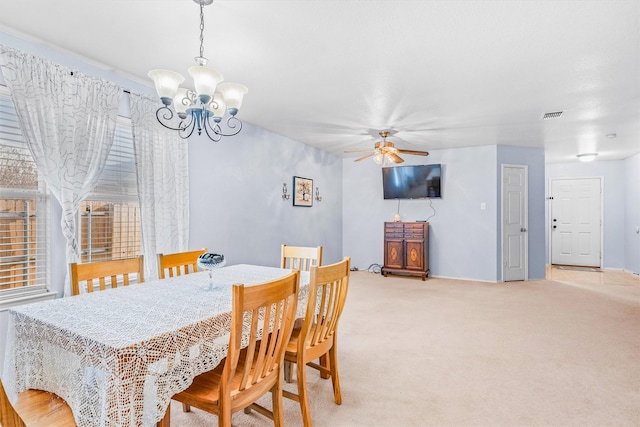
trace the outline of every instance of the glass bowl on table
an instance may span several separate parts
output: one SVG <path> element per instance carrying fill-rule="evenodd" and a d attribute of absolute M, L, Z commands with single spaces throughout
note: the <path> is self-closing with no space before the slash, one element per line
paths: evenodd
<path fill-rule="evenodd" d="M 223 254 L 216 254 L 207 252 L 202 254 L 198 258 L 197 263 L 198 267 L 204 270 L 207 270 L 209 274 L 209 282 L 205 290 L 212 290 L 214 287 L 213 278 L 213 274 L 216 269 L 221 268 L 226 264 L 226 260 Z"/>

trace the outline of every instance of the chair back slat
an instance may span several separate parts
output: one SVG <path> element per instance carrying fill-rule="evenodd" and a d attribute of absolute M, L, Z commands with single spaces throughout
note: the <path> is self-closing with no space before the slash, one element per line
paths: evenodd
<path fill-rule="evenodd" d="M 276 344 L 278 341 L 278 335 L 281 331 L 276 330 L 269 335 L 268 347 L 265 360 L 261 370 L 261 375 L 265 375 L 273 370 L 276 366 L 278 362 L 275 357 L 276 355 Z M 275 313 L 272 319 L 281 319 L 281 308 L 280 304 L 275 304 Z M 262 330 L 268 330 L 269 326 L 270 326 L 267 322 L 267 316 L 265 316 L 265 324 Z M 285 345 L 286 348 L 286 342 Z"/>
<path fill-rule="evenodd" d="M 318 266 L 322 265 L 322 246 L 314 247 L 289 246 L 284 243 L 281 248 L 281 268 L 286 268 L 294 270 L 309 271 L 313 265 Z"/>
<path fill-rule="evenodd" d="M 118 277 L 121 276 L 124 286 L 128 286 L 131 282 L 129 275 L 133 273 L 137 274 L 138 283 L 144 282 L 144 259 L 142 255 L 138 257 L 126 259 L 103 261 L 83 264 L 75 263 L 70 264 L 72 291 L 72 295 L 80 295 L 80 282 L 86 281 L 86 293 L 94 292 L 96 284 L 100 290 L 106 290 L 106 278 L 109 279 L 111 288 L 116 288 L 118 285 Z M 97 278 L 97 284 L 93 283 Z"/>
<path fill-rule="evenodd" d="M 184 275 L 197 272 L 197 261 L 199 256 L 207 251 L 207 247 L 199 250 L 167 254 L 158 254 L 158 275 L 160 279 L 164 279 L 166 277 L 172 277 Z"/>

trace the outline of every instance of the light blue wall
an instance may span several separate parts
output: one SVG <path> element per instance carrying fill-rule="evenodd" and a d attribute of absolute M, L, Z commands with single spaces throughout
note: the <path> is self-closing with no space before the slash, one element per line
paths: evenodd
<path fill-rule="evenodd" d="M 247 263 L 279 266 L 281 244 L 312 246 L 323 245 L 323 264 L 336 262 L 342 259 L 342 166 L 341 159 L 326 152 L 302 144 L 255 126 L 245 124 L 241 134 L 214 144 L 206 138 L 192 140 L 189 145 L 190 173 L 190 248 L 206 247 L 211 251 L 223 253 L 230 264 Z M 282 184 L 286 182 L 289 192 L 293 190 L 293 175 L 313 179 L 314 191 L 317 186 L 323 199 L 320 203 L 314 200 L 312 207 L 294 207 L 291 200 L 282 200 Z"/>
<path fill-rule="evenodd" d="M 624 230 L 624 269 L 635 274 L 640 274 L 640 154 L 637 154 L 624 160 L 625 181 Z"/>
<path fill-rule="evenodd" d="M 570 178 L 603 177 L 604 182 L 603 199 L 603 268 L 624 269 L 625 258 L 624 254 L 625 248 L 624 242 L 625 206 L 626 191 L 627 185 L 625 181 L 625 161 L 621 160 L 611 161 L 596 161 L 585 163 L 576 162 L 570 163 L 554 163 L 546 165 L 546 194 L 549 195 L 550 180 L 554 178 Z M 549 242 L 549 206 L 547 206 L 545 223 L 547 232 L 545 233 L 547 253 L 546 258 L 548 264 L 550 251 Z"/>
<path fill-rule="evenodd" d="M 497 182 L 497 199 L 498 207 L 497 226 L 499 231 L 496 237 L 497 243 L 497 274 L 498 280 L 502 280 L 502 268 L 501 264 L 502 256 L 501 217 L 502 201 L 501 197 L 502 187 L 501 171 L 504 164 L 528 165 L 528 276 L 530 280 L 545 278 L 545 229 L 545 188 L 544 181 L 545 173 L 544 148 L 532 148 L 508 146 L 497 146 L 497 173 L 499 178 Z"/>
<path fill-rule="evenodd" d="M 497 199 L 496 190 L 496 145 L 470 148 L 437 150 L 431 151 L 429 157 L 405 156 L 403 165 L 442 163 L 442 198 L 426 200 L 401 200 L 399 212 L 403 221 L 428 220 L 430 224 L 429 233 L 429 261 L 432 276 L 449 277 L 493 281 L 497 281 L 496 270 Z M 347 157 L 343 162 L 343 248 L 345 256 L 352 256 L 352 265 L 365 270 L 372 264 L 383 265 L 383 222 L 392 220 L 398 209 L 397 200 L 383 200 L 381 167 L 370 160 L 355 162 Z M 487 210 L 479 210 L 482 202 L 486 203 Z"/>

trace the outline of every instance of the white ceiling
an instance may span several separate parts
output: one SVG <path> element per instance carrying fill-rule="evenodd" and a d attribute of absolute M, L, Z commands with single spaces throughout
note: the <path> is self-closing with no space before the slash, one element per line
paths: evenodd
<path fill-rule="evenodd" d="M 217 0 L 205 9 L 205 57 L 230 81 L 243 83 L 249 87 L 239 118 L 306 144 L 341 155 L 344 149 L 372 149 L 379 130 L 390 129 L 397 148 L 424 150 L 499 144 L 545 148 L 547 162 L 574 161 L 580 152 L 599 152 L 598 160 L 623 159 L 640 151 L 640 0 L 437 1 L 381 0 Z M 0 0 L 0 30 L 76 56 L 151 86 L 146 71 L 156 68 L 169 68 L 184 75 L 199 52 L 199 6 L 190 0 Z M 542 121 L 544 112 L 565 111 L 560 119 Z M 615 139 L 605 137 L 615 132 Z"/>

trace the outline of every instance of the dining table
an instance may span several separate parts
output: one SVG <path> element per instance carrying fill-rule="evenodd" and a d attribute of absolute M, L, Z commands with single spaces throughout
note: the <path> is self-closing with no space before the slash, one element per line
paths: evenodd
<path fill-rule="evenodd" d="M 289 269 L 243 264 L 238 264 L 217 269 L 210 274 L 205 271 L 26 305 L 9 310 L 6 346 L 2 380 L 10 400 L 14 400 L 19 392 L 29 389 L 39 389 L 57 394 L 70 406 L 79 427 L 100 427 L 153 426 L 163 418 L 172 396 L 188 387 L 197 375 L 215 368 L 227 355 L 231 323 L 232 285 L 238 283 L 251 285 L 277 279 L 291 273 Z M 296 317 L 304 317 L 308 296 L 309 272 L 301 272 Z"/>

